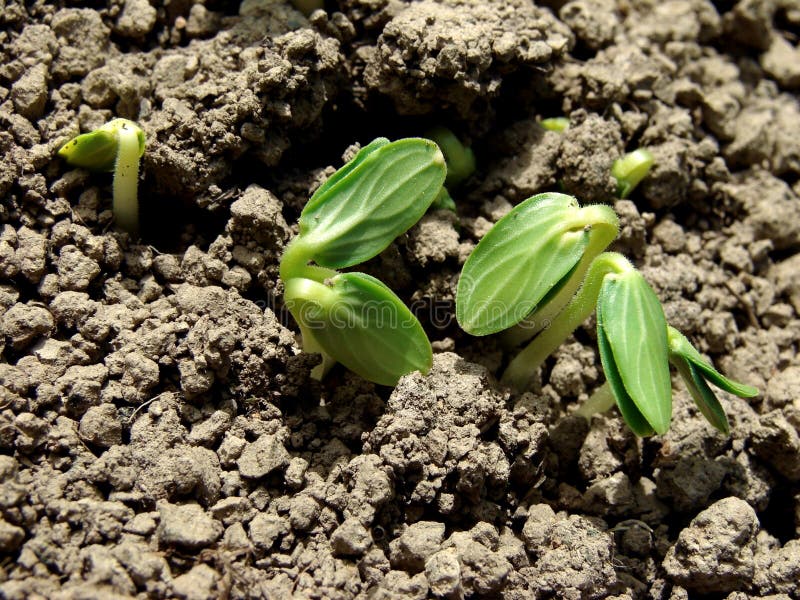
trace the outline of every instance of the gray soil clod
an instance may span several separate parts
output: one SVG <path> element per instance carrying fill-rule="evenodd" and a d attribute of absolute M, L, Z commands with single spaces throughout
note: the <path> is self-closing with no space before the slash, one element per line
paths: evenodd
<path fill-rule="evenodd" d="M 306 17 L 285 0 L 245 0 L 239 4 L 127 1 L 83 4 L 0 1 L 0 598 L 326 598 L 505 598 L 800 598 L 800 219 L 800 11 L 792 0 L 668 1 L 337 0 Z M 561 189 L 587 202 L 612 203 L 622 222 L 615 248 L 629 255 L 662 300 L 667 318 L 728 376 L 758 387 L 761 395 L 748 401 L 719 394 L 732 426 L 726 437 L 703 421 L 685 388 L 676 382 L 671 429 L 662 436 L 638 440 L 614 410 L 587 421 L 571 412 L 603 382 L 592 318 L 552 356 L 524 394 L 513 394 L 495 379 L 510 356 L 498 339 L 466 337 L 451 319 L 459 269 L 481 236 L 516 204 L 536 193 Z M 431 373 L 405 375 L 393 390 L 376 386 L 337 366 L 323 383 L 309 377 L 319 357 L 303 354 L 282 302 L 278 263 L 306 199 L 346 158 L 377 135 L 422 135 L 429 124 L 446 124 L 475 148 L 479 170 L 451 192 L 458 210 L 431 212 L 365 267 L 421 311 L 435 351 Z M 114 117 L 135 119 L 148 135 L 139 188 L 145 214 L 156 217 L 141 241 L 114 231 L 109 177 L 69 167 L 55 156 L 61 143 Z M 656 157 L 652 171 L 628 199 L 614 202 L 613 160 L 642 145 Z M 571 123 L 563 134 L 542 129 L 541 119 L 563 114 Z"/>

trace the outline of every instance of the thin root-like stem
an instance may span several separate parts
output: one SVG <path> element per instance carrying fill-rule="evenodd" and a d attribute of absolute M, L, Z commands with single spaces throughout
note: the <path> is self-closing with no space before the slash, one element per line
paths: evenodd
<path fill-rule="evenodd" d="M 131 124 L 124 124 L 117 129 L 118 146 L 113 183 L 113 208 L 115 224 L 120 228 L 135 237 L 139 234 L 139 209 L 137 193 L 139 168 L 140 150 L 139 136 L 135 127 Z"/>
<path fill-rule="evenodd" d="M 590 264 L 585 281 L 571 302 L 557 316 L 550 325 L 535 338 L 511 361 L 502 377 L 502 381 L 518 391 L 524 390 L 545 359 L 557 349 L 563 342 L 595 309 L 603 280 L 606 275 L 613 272 L 622 272 L 633 268 L 629 261 L 618 253 L 602 253 Z"/>
<path fill-rule="evenodd" d="M 602 413 L 611 409 L 615 404 L 615 399 L 611 390 L 609 383 L 605 382 L 590 396 L 588 400 L 577 409 L 574 414 L 584 417 L 589 422 L 593 415 Z"/>

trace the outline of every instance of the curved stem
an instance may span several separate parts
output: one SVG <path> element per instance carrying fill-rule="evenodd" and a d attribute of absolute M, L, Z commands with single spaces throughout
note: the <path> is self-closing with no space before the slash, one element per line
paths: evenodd
<path fill-rule="evenodd" d="M 335 293 L 323 282 L 339 274 L 334 270 L 309 264 L 315 248 L 298 235 L 284 250 L 279 269 L 280 276 L 285 284 L 284 296 L 287 306 L 297 322 L 301 332 L 303 350 L 308 353 L 320 353 L 323 362 L 312 369 L 311 374 L 314 379 L 321 380 L 336 362 L 321 346 L 313 333 L 314 326 L 303 317 L 312 313 L 307 310 L 311 304 L 322 307 L 335 300 Z"/>
<path fill-rule="evenodd" d="M 510 362 L 502 377 L 502 381 L 520 391 L 526 388 L 530 380 L 544 361 L 595 309 L 603 279 L 608 273 L 621 273 L 634 268 L 625 257 L 617 253 L 602 253 L 591 262 L 585 281 L 570 303 L 557 315 L 548 328 L 543 331 Z"/>
<path fill-rule="evenodd" d="M 608 382 L 606 381 L 590 396 L 588 400 L 577 409 L 574 414 L 579 416 L 583 416 L 587 421 L 591 420 L 592 415 L 605 412 L 612 408 L 616 402 Z"/>
<path fill-rule="evenodd" d="M 280 277 L 285 283 L 294 278 L 309 279 L 321 283 L 330 278 L 335 277 L 338 273 L 334 270 L 323 267 L 308 264 L 312 258 L 315 248 L 299 235 L 287 245 L 281 258 L 279 270 Z"/>
<path fill-rule="evenodd" d="M 297 322 L 301 332 L 303 351 L 310 354 L 317 353 L 322 356 L 322 363 L 312 369 L 311 376 L 320 381 L 336 362 L 322 347 L 313 333 L 315 327 L 321 325 L 319 312 L 329 310 L 331 305 L 336 301 L 336 293 L 323 283 L 309 279 L 297 277 L 286 280 L 284 296 L 287 306 Z"/>
<path fill-rule="evenodd" d="M 138 132 L 130 124 L 124 124 L 115 131 L 118 138 L 118 147 L 114 171 L 113 186 L 113 212 L 116 225 L 134 236 L 138 235 L 139 227 L 139 211 L 137 194 L 140 151 L 140 144 Z"/>
<path fill-rule="evenodd" d="M 302 340 L 302 347 L 304 352 L 310 354 L 320 354 L 322 358 L 321 363 L 312 368 L 311 373 L 312 378 L 318 380 L 322 380 L 328 372 L 338 361 L 326 353 L 313 334 L 312 330 L 299 323 Z"/>
<path fill-rule="evenodd" d="M 548 326 L 564 308 L 575 294 L 584 278 L 593 260 L 604 251 L 616 237 L 619 231 L 619 220 L 613 209 L 605 205 L 590 205 L 580 208 L 574 224 L 579 227 L 587 227 L 591 229 L 588 244 L 582 259 L 569 279 L 553 297 L 543 306 L 536 309 L 520 323 L 502 333 L 502 343 L 508 348 L 513 348 L 528 340 Z"/>
<path fill-rule="evenodd" d="M 286 281 L 285 286 L 284 297 L 287 304 L 291 310 L 303 307 L 307 304 L 313 304 L 323 310 L 329 308 L 336 299 L 336 293 L 329 287 L 323 283 L 311 279 L 298 277 L 294 277 Z"/>

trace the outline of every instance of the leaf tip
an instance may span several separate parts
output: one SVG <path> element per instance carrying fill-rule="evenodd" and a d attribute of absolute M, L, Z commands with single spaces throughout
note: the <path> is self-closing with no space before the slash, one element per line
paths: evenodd
<path fill-rule="evenodd" d="M 760 392 L 756 387 L 745 384 L 738 383 L 739 391 L 737 395 L 741 398 L 753 398 L 758 396 Z"/>
<path fill-rule="evenodd" d="M 432 158 L 432 163 L 438 167 L 442 167 L 446 169 L 446 163 L 444 155 L 439 147 L 437 146 L 433 157 Z"/>

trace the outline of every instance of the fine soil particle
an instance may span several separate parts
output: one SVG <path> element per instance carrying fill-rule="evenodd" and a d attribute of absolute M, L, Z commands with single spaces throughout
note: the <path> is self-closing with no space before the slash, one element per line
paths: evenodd
<path fill-rule="evenodd" d="M 792 0 L 666 1 L 335 0 L 307 16 L 285 0 L 152 3 L 134 0 L 82 4 L 5 1 L 0 6 L 0 596 L 7 598 L 585 598 L 800 598 L 800 69 L 800 11 Z M 525 393 L 515 395 L 496 380 L 512 355 L 498 337 L 470 338 L 455 325 L 453 306 L 459 271 L 476 242 L 515 205 L 535 194 L 559 189 L 588 202 L 613 204 L 622 226 L 614 248 L 629 256 L 662 300 L 666 316 L 723 372 L 761 391 L 748 401 L 720 393 L 732 430 L 724 436 L 705 423 L 682 384 L 676 381 L 670 431 L 644 440 L 634 437 L 614 409 L 587 422 L 572 411 L 604 381 L 591 318 L 547 361 Z M 309 376 L 320 357 L 302 353 L 282 297 L 277 265 L 307 198 L 350 156 L 376 136 L 415 136 L 440 123 L 450 127 L 476 150 L 477 172 L 450 191 L 456 211 L 432 211 L 363 269 L 389 283 L 421 318 L 436 351 L 430 374 L 409 373 L 393 390 L 374 385 L 336 366 L 322 383 Z M 117 116 L 138 121 L 148 137 L 140 185 L 142 240 L 114 231 L 109 176 L 71 168 L 56 156 L 62 143 Z M 652 152 L 656 165 L 627 200 L 617 200 L 609 168 L 620 155 L 643 146 Z M 568 116 L 571 125 L 561 134 L 542 127 L 542 118 Z"/>

